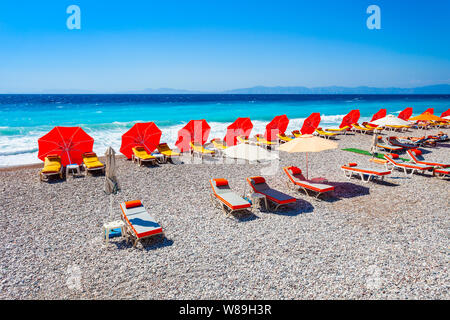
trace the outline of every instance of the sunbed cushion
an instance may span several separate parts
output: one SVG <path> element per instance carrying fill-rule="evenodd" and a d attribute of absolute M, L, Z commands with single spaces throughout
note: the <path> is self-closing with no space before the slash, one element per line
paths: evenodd
<path fill-rule="evenodd" d="M 254 184 L 260 184 L 265 183 L 265 178 L 263 177 L 253 177 L 250 179 L 252 179 Z"/>
<path fill-rule="evenodd" d="M 144 146 L 135 146 L 134 148 L 138 151 L 146 151 Z"/>
<path fill-rule="evenodd" d="M 50 154 L 52 155 L 47 155 L 46 158 L 48 158 L 48 159 L 53 161 L 55 160 L 59 160 L 60 158 L 60 156 L 56 154 Z"/>
<path fill-rule="evenodd" d="M 351 167 L 356 167 L 357 165 L 357 163 L 349 163 L 348 166 Z"/>
<path fill-rule="evenodd" d="M 302 172 L 302 170 L 297 167 L 293 166 L 292 166 L 288 168 L 291 172 L 294 175 L 303 173 Z"/>
<path fill-rule="evenodd" d="M 87 152 L 82 155 L 85 157 L 97 157 L 96 153 L 92 152 Z"/>
<path fill-rule="evenodd" d="M 399 155 L 398 154 L 390 153 L 389 156 L 393 159 L 398 159 L 399 157 Z"/>
<path fill-rule="evenodd" d="M 418 149 L 412 149 L 411 151 L 416 155 L 422 155 L 422 151 Z"/>
<path fill-rule="evenodd" d="M 228 183 L 227 179 L 219 178 L 221 179 L 213 179 L 216 184 L 216 186 L 223 186 L 228 185 Z"/>
<path fill-rule="evenodd" d="M 142 205 L 141 201 L 139 200 L 132 200 L 134 201 L 129 201 L 125 202 L 126 209 L 131 208 L 137 207 Z"/>

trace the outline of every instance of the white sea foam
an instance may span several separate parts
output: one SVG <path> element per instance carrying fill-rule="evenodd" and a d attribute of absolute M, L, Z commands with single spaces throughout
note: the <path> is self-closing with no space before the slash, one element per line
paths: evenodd
<path fill-rule="evenodd" d="M 49 128 L 37 128 L 24 135 L 0 135 L 0 167 L 37 163 L 41 162 L 37 157 L 37 140 L 48 132 Z M 135 123 L 143 121 L 136 120 L 131 122 L 115 122 L 103 124 L 87 125 L 80 125 L 85 131 L 95 139 L 94 150 L 98 155 L 103 155 L 107 147 L 112 146 L 118 153 L 121 145 L 121 136 Z M 186 124 L 181 122 L 180 124 L 160 127 L 162 134 L 161 141 L 166 142 L 173 148 L 177 139 L 177 135 L 179 130 Z M 208 122 L 211 128 L 208 141 L 213 138 L 224 138 L 226 133 L 226 129 L 230 122 Z M 321 127 L 325 128 L 338 126 L 345 115 L 321 115 Z M 253 120 L 252 136 L 259 133 L 263 135 L 268 121 Z M 289 125 L 286 131 L 288 134 L 294 130 L 298 130 L 301 128 L 305 118 L 290 119 Z M 370 118 L 361 118 L 361 122 L 370 120 Z"/>

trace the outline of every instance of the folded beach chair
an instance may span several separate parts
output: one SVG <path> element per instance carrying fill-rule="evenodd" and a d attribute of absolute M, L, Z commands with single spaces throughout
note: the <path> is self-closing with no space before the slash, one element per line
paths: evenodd
<path fill-rule="evenodd" d="M 442 179 L 450 176 L 450 169 L 438 168 L 437 168 L 433 170 L 433 175 L 438 178 Z"/>
<path fill-rule="evenodd" d="M 291 137 L 289 137 L 284 134 L 280 134 L 282 133 L 278 134 L 277 135 L 277 136 L 279 140 L 280 143 L 283 143 L 288 142 L 294 139 Z"/>
<path fill-rule="evenodd" d="M 250 139 L 249 141 L 248 137 L 242 136 L 238 136 L 237 139 L 240 143 L 250 143 Z"/>
<path fill-rule="evenodd" d="M 227 148 L 226 144 L 222 139 L 218 138 L 215 138 L 211 140 L 211 142 L 216 149 L 221 150 L 225 150 Z"/>
<path fill-rule="evenodd" d="M 327 139 L 331 138 L 335 138 L 338 134 L 338 133 L 329 132 L 321 130 L 323 129 L 321 128 L 317 128 L 315 131 L 318 135 Z"/>
<path fill-rule="evenodd" d="M 191 153 L 193 156 L 197 154 L 197 155 L 203 159 L 205 155 L 206 156 L 213 157 L 215 156 L 215 151 L 204 148 L 200 143 L 194 142 L 190 142 L 191 152 Z"/>
<path fill-rule="evenodd" d="M 408 174 L 407 170 L 411 170 L 410 174 L 411 176 L 416 172 L 423 172 L 428 170 L 432 170 L 434 168 L 431 166 L 411 163 L 401 160 L 397 154 L 391 154 L 393 153 L 389 154 L 385 154 L 384 156 L 387 161 L 385 165 L 387 170 L 389 170 L 389 167 L 399 169 L 404 171 L 405 175 L 409 175 Z"/>
<path fill-rule="evenodd" d="M 276 143 L 275 141 L 269 141 L 265 139 L 262 135 L 258 134 L 254 136 L 257 140 L 257 145 L 263 146 L 264 147 L 269 148 L 277 144 Z"/>
<path fill-rule="evenodd" d="M 275 205 L 275 212 L 280 206 L 284 205 L 288 205 L 292 203 L 296 203 L 296 199 L 288 195 L 271 188 L 267 185 L 265 179 L 262 177 L 258 176 L 256 177 L 250 177 L 246 179 L 248 183 L 255 193 L 259 193 L 265 196 L 266 209 L 269 210 L 268 201 L 269 201 Z"/>
<path fill-rule="evenodd" d="M 51 176 L 59 176 L 62 180 L 63 176 L 63 167 L 61 163 L 61 159 L 60 156 L 55 154 L 56 155 L 47 155 L 47 157 L 45 157 L 43 169 L 40 172 L 40 181 L 48 181 Z"/>
<path fill-rule="evenodd" d="M 133 151 L 132 157 L 132 161 L 138 163 L 140 167 L 141 166 L 146 163 L 151 163 L 149 164 L 155 165 L 156 163 L 156 157 L 153 156 L 147 153 L 145 147 L 141 146 L 137 146 L 132 148 L 132 153 Z"/>
<path fill-rule="evenodd" d="M 335 187 L 322 183 L 318 183 L 306 180 L 302 173 L 301 169 L 292 165 L 291 167 L 284 167 L 283 169 L 289 180 L 287 181 L 288 187 L 294 186 L 294 188 L 301 187 L 299 188 L 303 189 L 308 196 L 315 194 L 315 197 L 318 198 L 323 194 L 330 192 L 330 193 L 334 191 Z"/>
<path fill-rule="evenodd" d="M 216 201 L 221 207 L 225 216 L 229 216 L 233 213 L 240 211 L 251 210 L 251 204 L 247 201 L 242 198 L 232 191 L 226 179 L 211 179 L 209 180 L 212 190 L 211 194 L 210 192 L 210 197 L 213 202 Z"/>
<path fill-rule="evenodd" d="M 101 162 L 99 160 L 95 152 L 88 152 L 83 154 L 82 159 L 83 157 L 83 163 L 82 165 L 85 171 L 85 175 L 86 175 L 90 172 L 94 172 L 101 171 L 103 174 L 105 171 L 105 165 Z"/>
<path fill-rule="evenodd" d="M 158 152 L 163 155 L 164 155 L 165 159 L 171 160 L 180 156 L 180 153 L 174 151 L 169 147 L 167 143 L 160 143 L 157 147 Z"/>
<path fill-rule="evenodd" d="M 382 170 L 371 168 L 367 168 L 358 166 L 356 163 L 350 163 L 346 165 L 343 165 L 341 168 L 345 175 L 348 179 L 351 179 L 353 175 L 360 175 L 362 181 L 366 183 L 370 181 L 371 180 L 377 179 L 384 180 L 384 177 L 392 173 L 391 172 L 390 170 Z"/>
<path fill-rule="evenodd" d="M 358 123 L 354 123 L 353 125 L 352 123 L 352 131 L 358 132 L 361 133 L 369 134 L 374 132 L 374 130 L 372 127 L 371 129 L 364 127 L 360 126 Z"/>
<path fill-rule="evenodd" d="M 126 226 L 127 232 L 126 237 L 127 241 L 131 238 L 132 242 L 134 239 L 134 248 L 140 240 L 151 237 L 157 235 L 164 235 L 162 227 L 156 222 L 154 218 L 150 215 L 142 204 L 140 200 L 135 200 L 131 201 L 120 203 L 120 207 L 122 211 L 121 217 L 124 222 Z"/>
<path fill-rule="evenodd" d="M 300 131 L 298 130 L 294 130 L 291 132 L 295 139 L 296 138 L 297 138 L 301 136 L 302 135 Z"/>
<path fill-rule="evenodd" d="M 414 163 L 419 164 L 430 166 L 432 166 L 435 168 L 445 168 L 450 167 L 450 164 L 448 164 L 440 162 L 432 162 L 426 161 L 422 155 L 422 151 L 418 149 L 411 149 L 407 150 L 407 153 Z"/>
<path fill-rule="evenodd" d="M 345 126 L 341 128 L 329 128 L 325 129 L 325 131 L 332 132 L 340 134 L 342 134 L 346 135 L 347 131 L 351 128 L 349 126 Z"/>

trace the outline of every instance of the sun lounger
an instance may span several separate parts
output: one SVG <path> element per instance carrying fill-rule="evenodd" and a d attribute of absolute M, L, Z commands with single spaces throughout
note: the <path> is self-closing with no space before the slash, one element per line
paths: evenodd
<path fill-rule="evenodd" d="M 259 193 L 265 196 L 266 204 L 266 209 L 269 210 L 267 201 L 269 201 L 275 205 L 274 210 L 277 210 L 280 206 L 284 205 L 288 205 L 296 202 L 296 198 L 290 196 L 281 192 L 271 188 L 267 185 L 263 177 L 257 176 L 259 177 L 250 177 L 246 179 L 248 183 L 255 193 Z"/>
<path fill-rule="evenodd" d="M 367 183 L 371 180 L 377 179 L 384 180 L 384 177 L 392 173 L 391 172 L 390 170 L 382 170 L 371 168 L 367 168 L 358 166 L 356 163 L 350 163 L 346 165 L 343 165 L 341 168 L 345 175 L 348 179 L 351 179 L 353 175 L 358 175 L 360 176 L 362 181 L 366 183 Z"/>
<path fill-rule="evenodd" d="M 211 142 L 216 149 L 221 150 L 225 150 L 227 147 L 224 141 L 218 138 L 214 138 L 216 139 L 212 139 Z"/>
<path fill-rule="evenodd" d="M 171 161 L 173 161 L 171 160 L 180 156 L 180 153 L 174 151 L 169 147 L 167 143 L 162 143 L 157 146 L 157 148 L 158 152 L 164 156 L 167 161 L 167 159 Z"/>
<path fill-rule="evenodd" d="M 248 137 L 242 136 L 238 136 L 237 139 L 240 143 L 248 143 L 246 144 L 250 143 L 250 139 L 249 141 Z"/>
<path fill-rule="evenodd" d="M 296 138 L 297 138 L 301 136 L 302 135 L 299 130 L 294 130 L 291 132 L 295 139 Z"/>
<path fill-rule="evenodd" d="M 133 246 L 135 247 L 140 240 L 151 237 L 157 235 L 164 235 L 162 227 L 157 223 L 155 219 L 151 216 L 142 204 L 140 200 L 130 201 L 121 203 L 120 207 L 122 211 L 121 219 L 125 222 L 127 231 L 126 237 L 128 241 L 130 236 L 134 242 Z"/>
<path fill-rule="evenodd" d="M 62 180 L 63 176 L 63 167 L 61 163 L 61 159 L 59 155 L 47 155 L 47 157 L 45 157 L 43 169 L 40 172 L 40 181 L 48 181 L 51 176 L 59 176 Z"/>
<path fill-rule="evenodd" d="M 405 175 L 409 175 L 408 174 L 407 170 L 411 170 L 410 174 L 411 176 L 416 172 L 423 172 L 428 170 L 432 170 L 434 168 L 431 166 L 411 163 L 401 160 L 397 154 L 391 154 L 393 153 L 389 154 L 385 154 L 384 156 L 387 161 L 386 164 L 386 169 L 389 170 L 389 167 L 400 169 L 404 171 Z"/>
<path fill-rule="evenodd" d="M 204 148 L 200 143 L 192 142 L 190 142 L 192 156 L 197 155 L 203 159 L 205 155 L 206 156 L 213 157 L 215 156 L 215 151 Z"/>
<path fill-rule="evenodd" d="M 346 134 L 347 132 L 350 127 L 349 126 L 345 126 L 341 128 L 329 128 L 325 129 L 325 131 L 341 134 L 347 135 Z"/>
<path fill-rule="evenodd" d="M 417 148 L 418 146 L 417 144 L 413 143 L 410 141 L 404 141 L 407 139 L 402 140 L 402 141 L 400 140 L 396 137 L 388 137 L 388 143 L 393 146 L 396 146 L 401 147 L 406 149 L 410 149 Z"/>
<path fill-rule="evenodd" d="M 386 150 L 390 152 L 399 152 L 403 150 L 404 149 L 403 147 L 395 146 L 388 144 L 384 142 L 381 136 L 379 136 L 378 139 L 376 146 L 377 150 L 384 149 L 382 150 Z"/>
<path fill-rule="evenodd" d="M 276 145 L 276 142 L 272 141 L 269 141 L 265 139 L 262 135 L 258 134 L 254 136 L 257 140 L 257 145 L 264 146 L 262 147 L 270 148 L 272 146 Z"/>
<path fill-rule="evenodd" d="M 103 173 L 105 172 L 105 165 L 99 161 L 98 157 L 97 157 L 96 153 L 93 152 L 83 153 L 83 163 L 82 165 L 85 171 L 86 176 L 90 171 L 90 173 L 100 171 Z"/>
<path fill-rule="evenodd" d="M 299 187 L 305 191 L 308 196 L 315 194 L 317 199 L 323 194 L 334 191 L 335 187 L 322 183 L 318 183 L 306 180 L 301 171 L 298 167 L 292 166 L 290 167 L 284 167 L 283 169 L 287 176 L 289 180 L 287 181 L 288 187 L 294 186 L 295 188 Z"/>
<path fill-rule="evenodd" d="M 352 131 L 359 132 L 359 133 L 363 133 L 367 134 L 375 132 L 373 128 L 371 129 L 364 127 L 361 126 L 357 123 L 353 124 L 352 125 Z"/>
<path fill-rule="evenodd" d="M 279 137 L 279 142 L 282 143 L 288 142 L 294 139 L 291 137 L 289 137 L 284 134 L 280 134 L 282 133 L 278 134 L 277 135 L 278 139 Z"/>
<path fill-rule="evenodd" d="M 405 125 L 385 125 L 385 128 L 392 131 L 405 131 L 410 128 L 411 128 L 411 126 Z"/>
<path fill-rule="evenodd" d="M 411 150 L 407 150 L 407 153 L 414 163 L 419 164 L 430 166 L 432 166 L 436 168 L 445 168 L 450 167 L 450 164 L 448 164 L 437 162 L 430 162 L 425 160 L 422 155 L 422 151 L 418 149 L 409 149 Z"/>
<path fill-rule="evenodd" d="M 331 138 L 335 138 L 338 134 L 339 133 L 327 132 L 322 130 L 322 128 L 317 128 L 315 131 L 318 135 L 327 139 Z"/>
<path fill-rule="evenodd" d="M 233 213 L 240 211 L 251 210 L 251 204 L 247 201 L 242 198 L 232 191 L 226 179 L 211 179 L 209 180 L 212 190 L 210 196 L 212 201 L 216 200 L 221 207 L 225 216 L 229 216 Z"/>
<path fill-rule="evenodd" d="M 133 151 L 132 157 L 132 161 L 138 163 L 140 167 L 141 166 L 146 163 L 151 163 L 149 164 L 155 165 L 156 163 L 156 157 L 153 156 L 147 153 L 146 149 L 142 146 L 137 146 L 132 148 L 132 153 Z"/>
<path fill-rule="evenodd" d="M 447 177 L 450 176 L 450 169 L 437 168 L 433 170 L 433 175 L 437 177 L 438 178 L 442 179 Z"/>

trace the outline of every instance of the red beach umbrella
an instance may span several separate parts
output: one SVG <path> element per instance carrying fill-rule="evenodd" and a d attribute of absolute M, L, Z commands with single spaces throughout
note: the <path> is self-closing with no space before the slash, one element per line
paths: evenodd
<path fill-rule="evenodd" d="M 371 122 L 379 119 L 382 118 L 386 117 L 387 113 L 387 110 L 385 109 L 381 109 L 376 113 L 375 113 L 370 121 Z"/>
<path fill-rule="evenodd" d="M 406 121 L 412 116 L 413 110 L 411 107 L 409 107 L 405 108 L 403 111 L 402 110 L 398 116 L 398 118 L 399 118 Z"/>
<path fill-rule="evenodd" d="M 321 120 L 320 113 L 312 113 L 308 118 L 307 117 L 303 123 L 301 130 L 300 129 L 301 134 L 311 134 L 315 132 L 319 125 Z"/>
<path fill-rule="evenodd" d="M 125 133 L 122 136 L 122 142 L 121 146 L 120 151 L 123 154 L 129 159 L 132 157 L 132 148 L 138 146 L 143 146 L 149 154 L 150 153 L 155 150 L 160 141 L 162 133 L 155 123 L 151 122 L 144 123 L 137 123 Z"/>
<path fill-rule="evenodd" d="M 340 128 L 347 126 L 351 127 L 350 126 L 355 123 L 358 122 L 360 115 L 360 114 L 359 110 L 351 110 L 343 119 L 339 127 Z"/>
<path fill-rule="evenodd" d="M 447 116 L 450 116 L 450 109 L 448 109 L 442 113 L 440 117 L 441 118 L 443 118 Z"/>
<path fill-rule="evenodd" d="M 178 131 L 178 138 L 176 142 L 176 146 L 183 152 L 190 150 L 190 142 L 194 142 L 201 143 L 202 145 L 206 142 L 209 135 L 211 129 L 206 120 L 202 119 L 203 120 L 190 120 L 183 128 Z"/>
<path fill-rule="evenodd" d="M 428 108 L 427 110 L 422 113 L 423 114 L 427 113 L 434 114 L 434 108 Z"/>
<path fill-rule="evenodd" d="M 92 152 L 94 141 L 94 139 L 90 136 L 80 127 L 64 127 L 56 126 L 44 136 L 38 139 L 39 152 L 38 153 L 38 158 L 44 161 L 46 156 L 56 154 L 61 157 L 61 162 L 63 166 L 70 164 L 80 164 L 83 162 L 82 155 L 86 152 Z"/>
<path fill-rule="evenodd" d="M 289 122 L 289 120 L 286 115 L 278 115 L 280 116 L 275 116 L 272 121 L 267 124 L 265 133 L 265 137 L 268 141 L 272 141 L 277 139 L 277 134 L 284 134 L 288 126 Z"/>
<path fill-rule="evenodd" d="M 237 137 L 240 136 L 244 136 L 248 138 L 250 135 L 253 125 L 250 119 L 251 118 L 237 118 L 232 124 L 227 127 L 227 132 L 225 137 L 224 140 L 227 146 L 233 146 L 237 144 Z"/>

